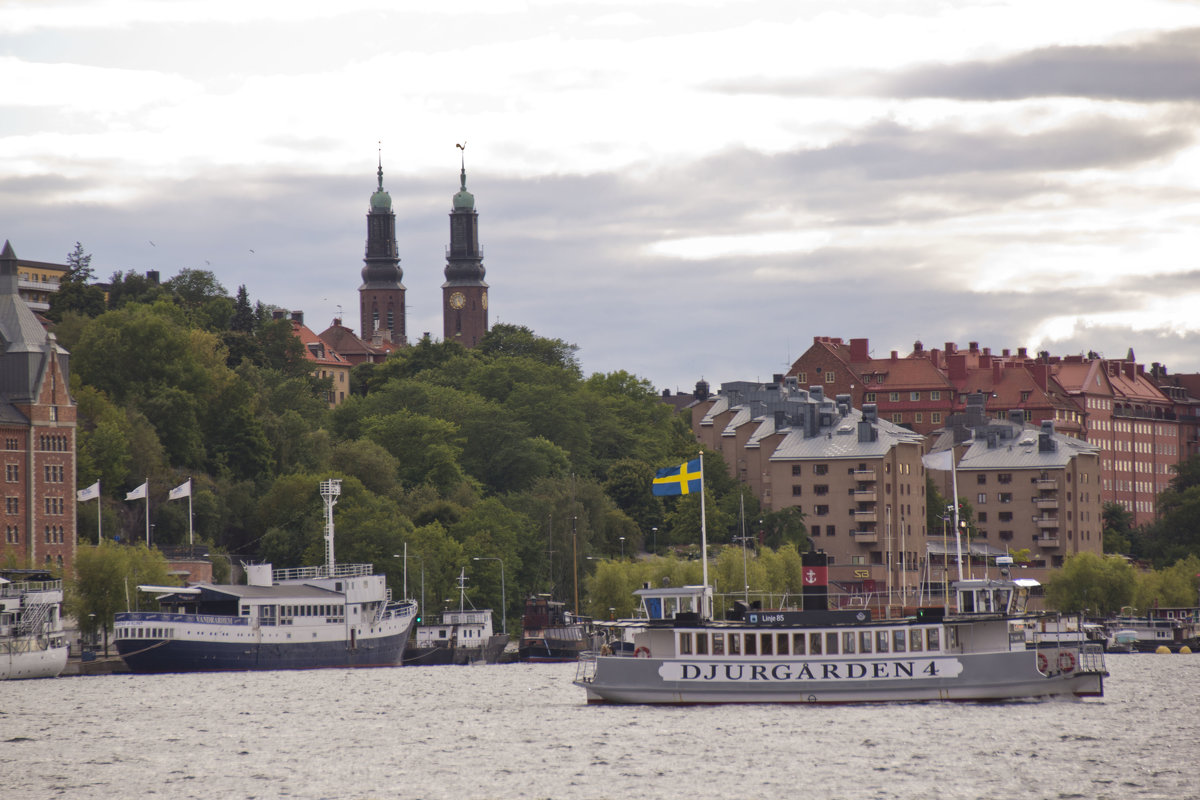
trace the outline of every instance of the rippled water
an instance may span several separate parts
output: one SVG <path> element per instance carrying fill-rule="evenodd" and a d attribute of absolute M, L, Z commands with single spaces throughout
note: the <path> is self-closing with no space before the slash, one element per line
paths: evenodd
<path fill-rule="evenodd" d="M 582 691 L 571 685 L 575 665 L 513 665 L 152 676 L 107 676 L 0 682 L 0 796 L 7 798 L 492 798 L 776 798 L 1185 798 L 1198 796 L 1196 757 L 1200 750 L 1200 656 L 1111 655 L 1104 699 L 985 705 L 937 704 L 858 706 L 588 707 Z"/>

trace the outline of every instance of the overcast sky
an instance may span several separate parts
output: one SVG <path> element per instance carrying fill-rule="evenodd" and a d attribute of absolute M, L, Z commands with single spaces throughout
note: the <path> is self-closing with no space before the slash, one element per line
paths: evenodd
<path fill-rule="evenodd" d="M 393 198 L 412 338 L 441 331 L 440 301 L 451 198 L 458 188 L 459 142 L 466 141 L 468 188 L 475 194 L 493 317 L 577 344 L 585 372 L 631 371 L 661 388 L 690 391 L 696 380 L 768 379 L 809 347 L 814 335 L 869 338 L 874 355 L 976 340 L 983 346 L 1136 357 L 1181 372 L 1200 371 L 1200 3 L 1193 1 L 814 0 L 678 1 L 461 0 L 440 5 L 392 0 L 0 0 L 0 233 L 23 259 L 61 262 L 80 240 L 102 279 L 117 271 L 211 269 L 231 294 L 244 283 L 252 299 L 302 311 L 318 332 L 339 314 L 355 329 L 368 206 L 381 145 L 385 187 Z"/>

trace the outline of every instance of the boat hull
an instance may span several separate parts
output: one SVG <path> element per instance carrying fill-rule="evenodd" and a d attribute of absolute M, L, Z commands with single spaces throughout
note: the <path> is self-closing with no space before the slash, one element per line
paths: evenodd
<path fill-rule="evenodd" d="M 323 668 L 396 666 L 401 663 L 408 634 L 407 626 L 403 631 L 383 636 L 358 638 L 352 646 L 345 640 L 312 642 L 274 643 L 226 643 L 203 640 L 167 639 L 126 639 L 115 642 L 118 652 L 131 671 L 137 673 L 167 673 L 215 671 L 310 669 Z"/>
<path fill-rule="evenodd" d="M 508 641 L 508 637 L 502 634 L 492 635 L 485 645 L 478 647 L 452 647 L 446 646 L 424 647 L 409 646 L 405 652 L 403 662 L 405 666 L 466 665 L 478 663 L 494 664 L 498 662 Z"/>
<path fill-rule="evenodd" d="M 533 663 L 560 663 L 577 661 L 583 652 L 600 648 L 604 639 L 600 634 L 581 633 L 579 638 L 564 638 L 544 637 L 523 639 L 518 650 L 519 661 Z"/>
<path fill-rule="evenodd" d="M 586 690 L 588 703 L 681 704 L 762 703 L 850 703 L 948 701 L 980 702 L 1059 696 L 1103 696 L 1103 672 L 1083 669 L 1045 674 L 1038 671 L 1034 652 L 1020 650 L 1007 653 L 967 654 L 944 654 L 923 658 L 881 658 L 870 661 L 834 660 L 816 661 L 795 659 L 747 660 L 662 659 L 588 655 L 582 663 L 575 683 Z"/>
<path fill-rule="evenodd" d="M 68 656 L 68 648 L 64 646 L 44 646 L 36 640 L 28 639 L 16 639 L 0 644 L 0 680 L 43 678 L 55 677 L 61 674 L 65 668 Z"/>

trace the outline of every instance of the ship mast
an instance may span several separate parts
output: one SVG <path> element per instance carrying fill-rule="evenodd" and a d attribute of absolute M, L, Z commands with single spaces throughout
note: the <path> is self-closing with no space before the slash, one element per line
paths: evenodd
<path fill-rule="evenodd" d="M 321 482 L 320 487 L 320 493 L 325 505 L 325 536 L 326 570 L 327 576 L 333 577 L 335 567 L 333 508 L 336 504 L 341 492 L 341 479 L 329 479 Z"/>

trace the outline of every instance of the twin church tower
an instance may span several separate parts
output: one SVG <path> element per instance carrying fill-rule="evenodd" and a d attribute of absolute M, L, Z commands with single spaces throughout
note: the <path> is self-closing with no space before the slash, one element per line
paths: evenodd
<path fill-rule="evenodd" d="M 464 152 L 460 177 L 460 190 L 453 196 L 450 217 L 450 244 L 446 254 L 445 281 L 442 286 L 443 335 L 445 341 L 456 341 L 467 347 L 476 347 L 488 329 L 488 285 L 484 280 L 485 270 L 478 238 L 478 216 L 474 204 L 474 197 L 466 188 L 465 145 L 458 145 Z M 361 338 L 368 343 L 381 338 L 397 346 L 407 345 L 405 297 L 406 290 L 401 281 L 403 276 L 396 244 L 395 219 L 390 196 L 383 188 L 383 171 L 380 159 L 378 174 L 378 188 L 371 197 L 367 223 L 367 241 L 362 276 L 363 282 L 359 289 Z"/>

